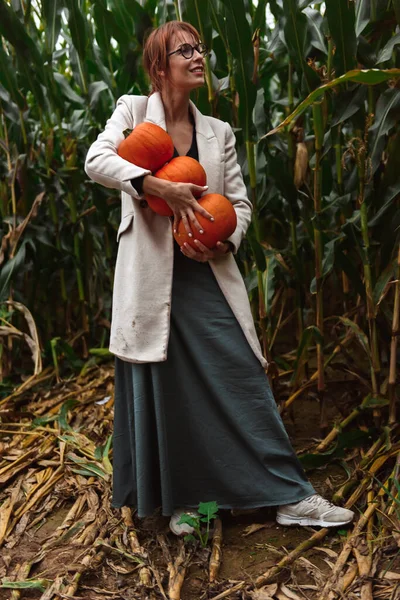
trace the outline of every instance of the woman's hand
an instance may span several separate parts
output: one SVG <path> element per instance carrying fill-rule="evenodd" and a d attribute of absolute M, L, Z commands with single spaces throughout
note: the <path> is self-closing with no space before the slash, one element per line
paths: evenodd
<path fill-rule="evenodd" d="M 222 242 L 218 241 L 214 249 L 210 249 L 205 246 L 198 240 L 194 238 L 194 242 L 198 248 L 196 252 L 188 243 L 184 243 L 181 247 L 182 253 L 189 258 L 190 258 L 199 262 L 206 262 L 210 260 L 218 258 L 218 257 L 226 254 L 233 249 L 233 245 L 229 242 Z"/>
<path fill-rule="evenodd" d="M 144 193 L 153 194 L 163 198 L 174 213 L 174 232 L 176 232 L 179 222 L 182 219 L 186 231 L 191 238 L 193 236 L 194 227 L 201 234 L 203 230 L 195 215 L 195 211 L 211 221 L 214 220 L 213 216 L 199 204 L 193 194 L 195 191 L 199 194 L 207 190 L 209 186 L 200 186 L 189 183 L 172 182 L 164 180 L 148 175 L 143 179 L 143 189 Z"/>

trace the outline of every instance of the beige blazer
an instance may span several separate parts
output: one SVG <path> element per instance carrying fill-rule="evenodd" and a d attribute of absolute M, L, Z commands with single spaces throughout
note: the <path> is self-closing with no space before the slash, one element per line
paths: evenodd
<path fill-rule="evenodd" d="M 124 138 L 123 131 L 128 128 L 132 129 L 142 121 L 152 122 L 166 130 L 164 107 L 159 92 L 149 96 L 124 95 L 117 102 L 116 108 L 103 131 L 89 149 L 85 163 L 85 171 L 90 178 L 107 187 L 121 190 L 122 202 L 122 214 L 117 236 L 119 243 L 114 282 L 110 351 L 123 360 L 135 363 L 166 361 L 169 338 L 173 266 L 173 233 L 170 219 L 156 214 L 149 208 L 131 184 L 131 179 L 151 173 L 117 156 L 117 148 Z M 232 203 L 237 214 L 237 228 L 230 238 L 236 253 L 250 223 L 252 207 L 247 195 L 235 149 L 235 137 L 229 124 L 218 119 L 202 115 L 194 104 L 190 102 L 195 121 L 199 160 L 206 172 L 208 189 L 206 193 L 218 193 L 227 197 Z M 262 366 L 267 367 L 256 333 L 244 282 L 232 252 L 208 262 L 225 297 L 240 325 L 248 342 Z"/>

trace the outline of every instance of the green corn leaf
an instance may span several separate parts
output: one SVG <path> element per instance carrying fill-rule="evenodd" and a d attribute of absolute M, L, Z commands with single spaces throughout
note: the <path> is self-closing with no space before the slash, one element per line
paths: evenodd
<path fill-rule="evenodd" d="M 297 7 L 297 0 L 283 0 L 283 5 L 285 17 L 284 33 L 285 37 L 285 41 L 290 56 L 296 66 L 298 71 L 302 76 L 302 88 L 307 95 L 313 90 L 320 85 L 320 79 L 313 69 L 308 65 L 306 60 L 309 41 L 309 28 L 307 16 Z"/>
<path fill-rule="evenodd" d="M 83 98 L 72 89 L 67 80 L 65 76 L 58 72 L 54 72 L 54 78 L 57 83 L 60 87 L 61 92 L 63 96 L 72 102 L 82 105 L 85 104 L 84 98 Z"/>
<path fill-rule="evenodd" d="M 24 241 L 18 250 L 16 255 L 12 258 L 8 260 L 2 268 L 0 272 L 0 302 L 7 300 L 13 275 L 15 275 L 21 271 L 25 262 L 26 250 Z"/>
<path fill-rule="evenodd" d="M 65 0 L 65 4 L 68 9 L 69 14 L 68 21 L 69 28 L 73 44 L 82 62 L 86 60 L 89 41 L 88 29 L 84 13 L 81 11 L 79 0 Z"/>
<path fill-rule="evenodd" d="M 0 44 L 0 82 L 6 89 L 9 93 L 12 100 L 22 110 L 25 106 L 24 98 L 19 89 L 15 70 L 10 57 L 5 51 L 3 44 Z"/>
<path fill-rule="evenodd" d="M 91 109 L 95 109 L 100 99 L 100 94 L 104 91 L 109 89 L 108 84 L 104 81 L 98 81 L 90 83 L 88 88 L 90 104 Z"/>
<path fill-rule="evenodd" d="M 71 428 L 67 421 L 68 412 L 76 406 L 80 404 L 78 400 L 74 399 L 68 399 L 61 407 L 58 417 L 58 420 L 60 428 L 66 430 L 71 430 Z"/>
<path fill-rule="evenodd" d="M 338 94 L 338 96 L 335 100 L 335 107 L 332 119 L 331 127 L 334 127 L 346 121 L 356 114 L 360 109 L 364 107 L 367 97 L 367 86 L 360 85 L 358 88 L 343 92 Z"/>
<path fill-rule="evenodd" d="M 374 287 L 373 296 L 374 306 L 378 306 L 380 302 L 388 284 L 394 275 L 396 267 L 396 259 L 392 260 L 381 273 Z"/>
<path fill-rule="evenodd" d="M 38 426 L 42 426 L 49 423 L 53 422 L 57 420 L 57 415 L 51 415 L 49 416 L 37 417 L 31 421 L 31 427 L 34 428 Z"/>
<path fill-rule="evenodd" d="M 354 3 L 347 0 L 326 0 L 326 16 L 328 21 L 330 33 L 332 36 L 336 49 L 334 56 L 334 64 L 336 75 L 343 75 L 355 67 L 357 63 L 356 59 L 357 41 L 355 31 L 355 7 Z"/>
<path fill-rule="evenodd" d="M 212 46 L 212 27 L 210 13 L 209 0 L 180 0 L 180 5 L 182 20 L 189 22 L 195 27 L 200 34 L 201 39 L 210 49 Z"/>
<path fill-rule="evenodd" d="M 348 318 L 339 316 L 338 318 L 345 326 L 350 328 L 354 332 L 356 337 L 360 343 L 361 346 L 364 350 L 371 365 L 371 358 L 368 339 L 366 334 L 363 332 L 359 326 Z"/>
<path fill-rule="evenodd" d="M 61 28 L 61 15 L 64 4 L 64 0 L 41 0 L 41 10 L 42 20 L 46 26 L 46 33 L 45 38 L 46 52 L 50 57 L 54 52 Z"/>
<path fill-rule="evenodd" d="M 266 269 L 263 275 L 264 277 L 264 291 L 265 307 L 266 315 L 269 316 L 271 311 L 272 306 L 272 302 L 275 292 L 276 286 L 276 282 L 274 274 L 275 269 L 278 265 L 278 261 L 275 256 L 271 256 L 266 259 Z"/>
<path fill-rule="evenodd" d="M 125 36 L 129 36 L 128 39 L 135 33 L 141 46 L 142 45 L 145 32 L 152 27 L 152 21 L 150 16 L 139 3 L 137 0 L 109 0 L 109 7 L 115 19 L 115 21 L 118 27 Z"/>
<path fill-rule="evenodd" d="M 67 455 L 68 458 L 74 462 L 82 467 L 85 471 L 89 472 L 92 477 L 94 474 L 108 481 L 109 475 L 101 468 L 97 465 L 93 463 L 87 461 L 86 459 L 82 459 L 70 452 Z"/>
<path fill-rule="evenodd" d="M 256 265 L 258 271 L 263 272 L 266 267 L 266 261 L 265 257 L 264 250 L 260 243 L 257 239 L 256 234 L 253 223 L 251 223 L 248 229 L 247 234 L 247 238 L 250 244 L 254 257 Z"/>
<path fill-rule="evenodd" d="M 103 450 L 102 458 L 102 462 L 105 470 L 108 474 L 112 474 L 113 470 L 112 465 L 109 459 L 109 453 L 111 446 L 113 437 L 111 433 L 110 435 Z"/>
<path fill-rule="evenodd" d="M 240 125 L 243 131 L 244 142 L 251 142 L 253 138 L 254 127 L 252 117 L 253 109 L 255 105 L 257 92 L 256 87 L 251 80 L 251 76 L 253 69 L 253 50 L 251 41 L 252 37 L 250 28 L 247 19 L 243 0 L 221 0 L 226 9 L 227 40 L 228 38 L 229 47 L 233 57 L 234 74 L 236 86 L 239 96 L 239 105 L 238 112 Z"/>
<path fill-rule="evenodd" d="M 365 70 L 353 70 L 337 78 L 313 91 L 304 101 L 302 101 L 290 115 L 276 127 L 258 140 L 260 141 L 265 137 L 273 135 L 296 120 L 300 115 L 329 89 L 350 81 L 361 83 L 368 85 L 376 85 L 383 82 L 400 77 L 400 69 L 379 70 L 377 69 L 369 69 Z M 397 90 L 387 90 L 390 91 L 399 91 Z"/>
<path fill-rule="evenodd" d="M 326 55 L 327 53 L 326 36 L 324 30 L 324 19 L 319 11 L 311 8 L 306 8 L 304 11 L 308 19 L 308 25 L 310 37 L 310 41 L 312 45 Z"/>
<path fill-rule="evenodd" d="M 0 0 L 0 34 L 9 42 L 13 45 L 20 59 L 28 65 L 34 65 L 36 72 L 41 78 L 42 83 L 45 83 L 43 67 L 43 60 L 38 47 L 28 33 L 22 22 L 18 18 L 14 10 L 9 6 L 5 0 Z"/>
<path fill-rule="evenodd" d="M 368 24 L 370 20 L 370 5 L 369 1 L 363 0 L 356 0 L 355 7 L 355 32 L 357 39 L 364 30 Z"/>
<path fill-rule="evenodd" d="M 1 585 L 0 583 L 0 588 L 20 590 L 25 589 L 37 589 L 43 593 L 46 591 L 47 586 L 53 582 L 51 580 L 43 579 L 29 579 L 22 581 L 8 581 L 3 579 Z"/>
<path fill-rule="evenodd" d="M 259 0 L 254 14 L 253 21 L 253 31 L 260 29 L 261 36 L 265 34 L 266 30 L 266 7 L 269 0 Z"/>
<path fill-rule="evenodd" d="M 377 59 L 377 64 L 390 60 L 392 56 L 394 49 L 400 42 L 400 32 L 391 38 L 386 44 L 383 49 L 379 53 Z"/>
<path fill-rule="evenodd" d="M 95 356 L 104 357 L 109 357 L 113 356 L 111 352 L 110 352 L 108 348 L 92 348 L 90 349 L 89 350 L 89 354 L 91 354 Z"/>
<path fill-rule="evenodd" d="M 368 409 L 381 408 L 388 405 L 389 403 L 389 399 L 381 396 L 375 396 L 372 394 L 368 394 L 364 399 L 361 406 L 362 409 Z"/>
<path fill-rule="evenodd" d="M 336 244 L 343 238 L 340 236 L 328 242 L 324 246 L 324 255 L 322 263 L 322 278 L 326 278 L 328 274 L 332 271 L 335 262 L 335 258 Z M 314 277 L 311 283 L 310 288 L 310 292 L 315 295 L 316 291 L 316 278 Z"/>
<path fill-rule="evenodd" d="M 107 3 L 103 0 L 95 0 L 93 7 L 93 17 L 95 24 L 95 37 L 98 44 L 105 57 L 109 57 L 111 50 L 111 43 L 113 20 L 113 13 L 107 10 Z M 116 39 L 118 39 L 118 35 Z"/>
<path fill-rule="evenodd" d="M 392 127 L 398 122 L 400 114 L 400 89 L 393 88 L 385 91 L 379 98 L 376 106 L 375 117 L 375 121 L 369 130 L 370 136 L 369 149 L 372 165 L 372 173 L 374 173 L 380 164 L 383 150 L 386 143 L 386 136 Z"/>
<path fill-rule="evenodd" d="M 304 365 L 307 356 L 308 350 L 313 340 L 318 343 L 322 345 L 323 343 L 323 338 L 320 331 L 317 327 L 313 326 L 309 326 L 303 330 L 300 341 L 297 351 L 296 358 L 293 368 L 294 369 L 293 374 L 291 379 L 291 383 L 294 384 L 298 382 L 298 378 L 300 374 L 302 366 Z"/>

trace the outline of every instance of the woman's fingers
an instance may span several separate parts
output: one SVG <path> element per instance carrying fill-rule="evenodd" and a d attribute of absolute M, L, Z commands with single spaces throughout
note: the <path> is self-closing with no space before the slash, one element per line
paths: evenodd
<path fill-rule="evenodd" d="M 189 219 L 187 214 L 181 214 L 181 216 L 182 222 L 189 237 L 193 237 L 193 235 L 190 224 Z"/>
<path fill-rule="evenodd" d="M 202 227 L 196 217 L 194 212 L 190 207 L 187 212 L 187 214 L 192 226 L 192 229 L 195 228 L 199 231 L 200 235 L 201 234 L 205 233 Z"/>
<path fill-rule="evenodd" d="M 210 221 L 214 221 L 214 218 L 211 213 L 210 213 L 202 207 L 196 199 L 192 206 L 192 208 L 193 210 L 198 212 L 204 217 L 210 220 Z"/>
<path fill-rule="evenodd" d="M 176 233 L 178 229 L 180 218 L 181 220 L 181 216 L 180 213 L 178 213 L 174 212 L 173 229 L 174 233 Z"/>
<path fill-rule="evenodd" d="M 189 258 L 196 260 L 198 262 L 205 262 L 206 260 L 202 252 L 196 252 L 189 244 L 185 243 L 181 246 L 181 250 L 183 254 Z"/>
<path fill-rule="evenodd" d="M 199 262 L 207 262 L 211 258 L 213 257 L 212 252 L 210 256 L 210 252 L 207 248 L 207 253 L 201 251 L 201 250 L 197 251 L 191 246 L 187 243 L 186 242 L 181 246 L 181 250 L 184 255 Z"/>
<path fill-rule="evenodd" d="M 195 239 L 194 242 L 198 248 L 198 252 L 200 252 L 205 258 L 207 260 L 214 258 L 214 252 L 208 248 L 202 243 L 197 239 Z"/>

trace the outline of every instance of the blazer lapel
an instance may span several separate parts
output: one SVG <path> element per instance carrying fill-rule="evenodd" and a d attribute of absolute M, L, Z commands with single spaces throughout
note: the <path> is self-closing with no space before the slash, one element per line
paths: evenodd
<path fill-rule="evenodd" d="M 195 119 L 196 135 L 199 157 L 199 161 L 205 170 L 207 177 L 208 193 L 222 193 L 221 177 L 223 175 L 221 167 L 221 150 L 215 134 L 208 121 L 197 108 L 194 103 L 190 100 L 190 106 Z M 149 96 L 146 113 L 145 121 L 154 123 L 166 130 L 165 113 L 160 93 L 156 92 Z"/>
<path fill-rule="evenodd" d="M 222 193 L 222 185 L 221 150 L 216 136 L 208 121 L 202 113 L 197 108 L 191 100 L 190 102 L 191 108 L 195 119 L 196 133 L 196 138 L 198 149 L 200 163 L 206 171 L 208 189 L 207 193 Z"/>

